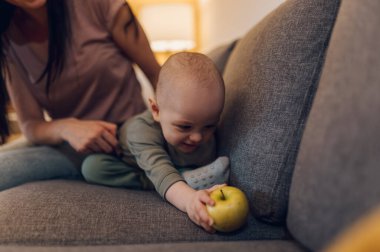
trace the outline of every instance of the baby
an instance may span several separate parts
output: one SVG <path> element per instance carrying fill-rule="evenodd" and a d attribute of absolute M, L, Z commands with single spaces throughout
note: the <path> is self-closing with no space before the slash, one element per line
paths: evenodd
<path fill-rule="evenodd" d="M 123 151 L 122 158 L 103 154 L 95 154 L 88 157 L 84 162 L 82 168 L 82 174 L 88 182 L 121 187 L 145 189 L 155 188 L 160 195 L 179 209 L 187 213 L 190 219 L 195 223 L 203 227 L 206 231 L 213 232 L 212 219 L 208 216 L 205 205 L 214 205 L 213 201 L 208 194 L 220 184 L 226 183 L 229 175 L 229 161 L 227 157 L 220 157 L 216 159 L 216 152 L 215 131 L 223 108 L 225 95 L 223 79 L 212 61 L 204 54 L 184 52 L 171 56 L 165 63 L 160 71 L 156 93 L 156 99 L 150 99 L 150 110 L 136 116 L 125 123 L 119 131 L 119 140 Z"/>

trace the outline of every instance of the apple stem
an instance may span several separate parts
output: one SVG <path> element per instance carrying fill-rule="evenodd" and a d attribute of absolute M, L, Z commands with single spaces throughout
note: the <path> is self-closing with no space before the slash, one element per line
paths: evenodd
<path fill-rule="evenodd" d="M 225 200 L 225 196 L 222 190 L 222 188 L 220 191 L 222 195 L 222 200 Z"/>

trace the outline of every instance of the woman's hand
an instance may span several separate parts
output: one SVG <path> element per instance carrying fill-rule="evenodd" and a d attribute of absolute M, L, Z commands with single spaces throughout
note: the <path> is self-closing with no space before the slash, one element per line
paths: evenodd
<path fill-rule="evenodd" d="M 67 141 L 75 150 L 81 153 L 110 153 L 116 150 L 118 143 L 116 135 L 117 127 L 115 124 L 97 120 L 92 121 L 88 120 L 80 120 L 71 118 L 64 120 L 61 124 L 61 135 L 62 139 Z"/>

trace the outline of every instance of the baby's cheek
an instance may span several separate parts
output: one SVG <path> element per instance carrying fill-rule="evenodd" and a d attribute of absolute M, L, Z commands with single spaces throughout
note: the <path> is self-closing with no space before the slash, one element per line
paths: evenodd
<path fill-rule="evenodd" d="M 207 142 L 214 136 L 214 132 L 216 131 L 209 131 L 211 132 L 206 132 L 208 133 L 204 134 L 204 141 Z"/>
<path fill-rule="evenodd" d="M 182 138 L 183 137 L 179 134 L 172 133 L 168 133 L 165 135 L 164 133 L 165 140 L 170 144 L 174 146 L 177 145 L 183 141 Z"/>

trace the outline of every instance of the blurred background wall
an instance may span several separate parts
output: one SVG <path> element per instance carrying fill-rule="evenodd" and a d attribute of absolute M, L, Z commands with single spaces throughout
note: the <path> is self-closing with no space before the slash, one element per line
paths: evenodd
<path fill-rule="evenodd" d="M 285 0 L 199 0 L 200 22 L 200 49 L 202 52 L 206 52 L 221 44 L 229 42 L 244 35 L 245 33 L 265 16 Z"/>

